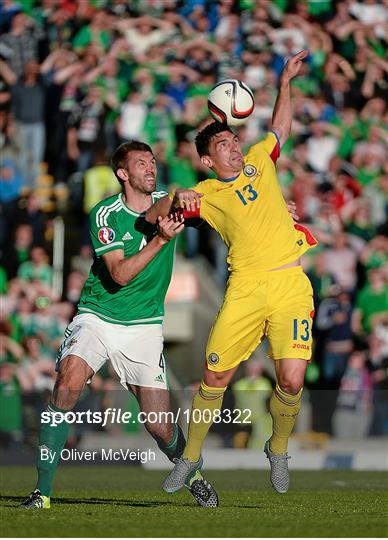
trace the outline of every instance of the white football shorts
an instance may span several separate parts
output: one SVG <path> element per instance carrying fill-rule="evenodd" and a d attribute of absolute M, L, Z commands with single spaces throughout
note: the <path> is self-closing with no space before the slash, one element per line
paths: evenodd
<path fill-rule="evenodd" d="M 148 324 L 128 326 L 109 323 L 102 320 L 92 314 L 78 314 L 70 323 L 66 329 L 64 340 L 57 355 L 56 371 L 58 371 L 61 361 L 69 354 L 81 357 L 96 373 L 109 359 L 124 388 L 129 389 L 129 384 L 145 387 L 168 389 L 165 360 L 163 354 L 163 343 L 162 324 Z"/>

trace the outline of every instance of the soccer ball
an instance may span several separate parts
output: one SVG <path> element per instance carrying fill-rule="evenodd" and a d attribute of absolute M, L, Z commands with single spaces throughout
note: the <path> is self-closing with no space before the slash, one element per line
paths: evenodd
<path fill-rule="evenodd" d="M 210 113 L 214 119 L 220 122 L 224 122 L 228 125 L 233 126 L 237 126 L 243 124 L 253 111 L 254 107 L 254 99 L 253 94 L 249 87 L 240 80 L 232 79 L 228 79 L 218 82 L 208 95 L 208 108 Z"/>

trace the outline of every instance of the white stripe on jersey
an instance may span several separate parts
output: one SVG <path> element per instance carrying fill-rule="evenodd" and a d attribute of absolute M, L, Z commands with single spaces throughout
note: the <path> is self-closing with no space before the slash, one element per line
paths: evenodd
<path fill-rule="evenodd" d="M 107 206 L 101 206 L 97 212 L 96 215 L 96 223 L 99 227 L 100 223 L 100 219 L 101 215 L 105 210 L 114 206 L 117 204 L 117 200 Z"/>
<path fill-rule="evenodd" d="M 119 208 L 119 206 L 121 206 L 120 200 L 119 199 L 114 202 L 108 206 L 103 206 L 97 211 L 96 218 L 96 222 L 97 226 L 101 227 L 103 226 L 107 226 L 107 219 L 110 213 L 115 210 Z"/>
<path fill-rule="evenodd" d="M 117 200 L 108 206 L 101 206 L 97 212 L 96 217 L 96 222 L 97 226 L 102 226 L 103 223 L 102 218 L 108 209 L 116 205 L 117 204 Z"/>
<path fill-rule="evenodd" d="M 109 209 L 103 216 L 102 223 L 103 221 L 103 226 L 107 226 L 108 224 L 108 222 L 107 221 L 111 212 L 118 212 L 121 208 L 121 206 L 119 205 Z"/>
<path fill-rule="evenodd" d="M 119 205 L 116 201 L 115 205 L 111 205 L 108 207 L 102 207 L 102 211 L 100 212 L 98 225 L 101 227 L 102 226 L 107 226 L 107 220 L 111 212 L 119 209 Z"/>
<path fill-rule="evenodd" d="M 120 246 L 120 247 L 124 247 L 124 243 L 122 242 L 115 242 L 111 243 L 101 247 L 95 248 L 95 252 L 98 253 L 109 248 Z"/>

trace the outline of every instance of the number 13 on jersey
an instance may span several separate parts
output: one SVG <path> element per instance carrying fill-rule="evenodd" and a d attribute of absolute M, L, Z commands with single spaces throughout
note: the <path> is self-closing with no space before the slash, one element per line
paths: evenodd
<path fill-rule="evenodd" d="M 244 206 L 245 206 L 250 202 L 254 201 L 258 197 L 258 193 L 253 188 L 252 184 L 246 184 L 242 189 L 242 191 L 238 190 L 235 190 L 235 192 Z"/>

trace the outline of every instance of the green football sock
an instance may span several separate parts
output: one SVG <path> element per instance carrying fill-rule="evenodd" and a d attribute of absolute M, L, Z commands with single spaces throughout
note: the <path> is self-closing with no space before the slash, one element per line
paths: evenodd
<path fill-rule="evenodd" d="M 53 426 L 51 420 L 48 424 L 41 423 L 37 461 L 38 481 L 36 487 L 43 495 L 49 497 L 51 494 L 53 481 L 60 457 L 61 452 L 66 443 L 69 430 L 69 424 L 64 420 L 58 422 L 58 418 Z M 46 411 L 50 413 L 53 421 L 55 418 L 55 413 L 64 413 L 69 412 L 53 405 L 49 404 Z"/>
<path fill-rule="evenodd" d="M 169 460 L 173 462 L 174 459 L 181 457 L 186 444 L 186 441 L 184 436 L 182 430 L 178 424 L 174 424 L 174 432 L 171 441 L 167 445 L 162 442 L 157 441 L 158 446 L 161 451 L 166 455 Z"/>

